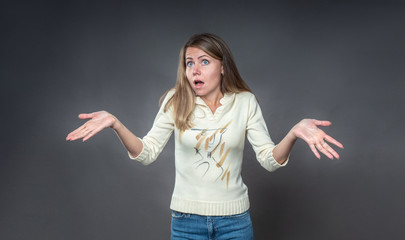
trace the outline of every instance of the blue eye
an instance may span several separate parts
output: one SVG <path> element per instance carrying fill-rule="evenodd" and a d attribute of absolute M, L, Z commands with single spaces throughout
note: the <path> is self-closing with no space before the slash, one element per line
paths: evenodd
<path fill-rule="evenodd" d="M 203 60 L 202 63 L 204 65 L 206 65 L 210 62 L 207 60 Z"/>
<path fill-rule="evenodd" d="M 190 61 L 186 63 L 186 66 L 189 67 L 193 66 L 194 63 Z"/>

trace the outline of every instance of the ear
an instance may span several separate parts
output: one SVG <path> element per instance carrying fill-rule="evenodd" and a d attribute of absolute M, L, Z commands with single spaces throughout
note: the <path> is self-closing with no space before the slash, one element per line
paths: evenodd
<path fill-rule="evenodd" d="M 223 64 L 221 64 L 221 75 L 224 75 L 224 71 Z"/>

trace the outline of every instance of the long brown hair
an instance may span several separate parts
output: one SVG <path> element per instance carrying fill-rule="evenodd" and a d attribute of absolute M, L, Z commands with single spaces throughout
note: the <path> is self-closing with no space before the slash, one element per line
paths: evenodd
<path fill-rule="evenodd" d="M 168 101 L 164 109 L 165 112 L 169 107 L 173 107 L 173 110 L 176 127 L 182 132 L 192 127 L 191 116 L 195 106 L 195 94 L 186 76 L 186 66 L 185 55 L 188 47 L 195 47 L 200 49 L 207 53 L 210 56 L 222 62 L 224 73 L 221 80 L 221 91 L 223 94 L 228 93 L 236 93 L 244 91 L 252 92 L 240 75 L 230 50 L 226 43 L 219 37 L 213 34 L 207 33 L 193 35 L 185 44 L 180 51 L 177 75 L 177 81 L 175 87 L 175 93 Z M 161 101 L 162 101 L 166 94 L 162 96 Z"/>

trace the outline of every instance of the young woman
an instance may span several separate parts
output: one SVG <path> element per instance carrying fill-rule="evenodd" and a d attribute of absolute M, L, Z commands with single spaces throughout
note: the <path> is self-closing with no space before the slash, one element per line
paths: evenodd
<path fill-rule="evenodd" d="M 256 154 L 256 158 L 265 169 L 272 171 L 287 164 L 290 152 L 296 140 L 300 138 L 307 142 L 310 148 L 317 158 L 321 158 L 319 151 L 331 159 L 339 157 L 338 153 L 330 147 L 329 142 L 343 149 L 343 145 L 323 132 L 316 126 L 330 126 L 330 122 L 311 119 L 304 119 L 294 126 L 277 146 L 272 142 L 256 98 L 241 77 L 238 71 L 229 48 L 221 38 L 212 34 L 199 34 L 191 37 L 181 49 L 176 86 L 162 97 L 161 106 L 150 131 L 144 138 L 140 139 L 131 132 L 114 116 L 104 111 L 78 115 L 82 119 L 89 119 L 86 123 L 68 135 L 66 139 L 72 141 L 79 139 L 87 140 L 105 128 L 113 128 L 129 153 L 129 157 L 146 165 L 156 160 L 173 132 L 175 133 L 175 157 L 176 175 L 175 186 L 170 207 L 172 211 L 171 239 L 253 239 L 253 232 L 249 212 L 249 201 L 246 186 L 240 177 L 245 137 L 250 142 Z"/>

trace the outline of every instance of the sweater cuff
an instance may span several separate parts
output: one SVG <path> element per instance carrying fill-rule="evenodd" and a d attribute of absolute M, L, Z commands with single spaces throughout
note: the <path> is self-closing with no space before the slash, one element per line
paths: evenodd
<path fill-rule="evenodd" d="M 271 164 L 272 164 L 275 169 L 286 166 L 289 160 L 290 154 L 288 156 L 286 160 L 281 164 L 277 161 L 275 159 L 273 155 L 273 151 L 271 152 L 272 158 L 273 160 Z"/>
<path fill-rule="evenodd" d="M 273 165 L 278 167 L 282 167 L 286 166 L 289 160 L 289 155 L 286 160 L 281 164 L 274 159 L 275 164 Z"/>
<path fill-rule="evenodd" d="M 144 141 L 140 138 L 138 136 L 138 138 L 142 143 L 143 145 L 141 153 L 136 156 L 137 157 L 132 156 L 130 152 L 128 152 L 129 157 L 130 159 L 138 161 L 142 163 L 147 157 L 149 153 L 148 154 L 148 150 L 145 147 Z"/>

